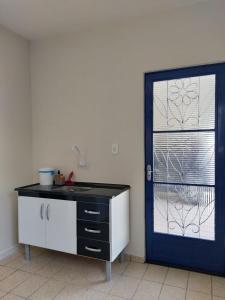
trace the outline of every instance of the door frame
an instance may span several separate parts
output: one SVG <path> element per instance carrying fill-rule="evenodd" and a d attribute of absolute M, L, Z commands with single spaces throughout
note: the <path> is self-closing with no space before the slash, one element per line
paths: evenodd
<path fill-rule="evenodd" d="M 176 262 L 172 263 L 151 259 L 151 235 L 153 232 L 153 202 L 152 198 L 153 192 L 153 184 L 148 182 L 146 178 L 146 168 L 147 164 L 153 165 L 153 101 L 148 101 L 152 98 L 153 88 L 153 82 L 160 80 L 167 80 L 179 78 L 183 78 L 193 76 L 198 76 L 210 74 L 213 72 L 220 75 L 216 80 L 216 92 L 215 115 L 215 130 L 216 134 L 215 139 L 215 199 L 223 199 L 222 195 L 219 193 L 225 186 L 225 63 L 218 63 L 214 64 L 200 65 L 149 72 L 144 74 L 144 93 L 145 101 L 144 110 L 145 121 L 144 119 L 145 141 L 145 210 L 145 248 L 146 262 L 172 266 L 177 267 L 181 267 L 185 269 L 194 269 Z M 224 211 L 224 219 L 223 228 L 217 227 L 215 232 L 216 236 L 215 243 L 219 235 L 223 241 L 223 246 L 225 243 L 225 201 L 220 200 L 216 202 L 215 215 L 215 221 L 218 211 Z M 223 275 L 225 274 L 225 252 L 224 253 L 223 272 L 216 272 L 213 274 Z M 212 273 L 211 271 L 203 268 L 195 268 L 195 270 L 208 273 Z M 185 239 L 194 239 L 185 237 Z M 149 211 L 152 214 L 149 216 Z M 161 79 L 163 75 L 165 78 Z M 223 90 L 221 86 L 224 86 Z"/>

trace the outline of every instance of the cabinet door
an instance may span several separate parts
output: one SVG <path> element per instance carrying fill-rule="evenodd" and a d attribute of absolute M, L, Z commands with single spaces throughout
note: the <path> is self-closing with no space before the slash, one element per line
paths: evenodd
<path fill-rule="evenodd" d="M 45 247 L 45 218 L 44 214 L 45 204 L 45 199 L 33 197 L 18 196 L 18 213 L 19 235 L 19 241 L 20 243 L 32 245 L 36 246 Z"/>
<path fill-rule="evenodd" d="M 76 254 L 77 250 L 77 245 L 76 216 L 76 202 L 72 201 L 61 200 L 51 199 L 46 199 L 46 248 L 53 249 L 59 251 Z"/>

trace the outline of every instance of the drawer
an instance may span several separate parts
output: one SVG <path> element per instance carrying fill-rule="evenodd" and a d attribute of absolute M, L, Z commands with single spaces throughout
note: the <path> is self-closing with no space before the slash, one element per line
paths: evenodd
<path fill-rule="evenodd" d="M 90 239 L 100 240 L 105 241 L 109 241 L 109 224 L 105 223 L 99 223 L 88 221 L 78 220 L 77 223 L 77 233 L 78 237 L 82 237 Z"/>
<path fill-rule="evenodd" d="M 88 203 L 78 202 L 77 207 L 77 219 L 87 220 L 91 221 L 100 222 L 104 222 L 108 223 L 109 221 L 109 207 L 108 205 L 92 203 Z"/>
<path fill-rule="evenodd" d="M 108 242 L 104 242 L 100 241 L 86 239 L 82 238 L 78 238 L 77 242 L 77 253 L 80 255 L 91 257 L 95 258 L 109 261 L 110 259 L 110 247 Z"/>

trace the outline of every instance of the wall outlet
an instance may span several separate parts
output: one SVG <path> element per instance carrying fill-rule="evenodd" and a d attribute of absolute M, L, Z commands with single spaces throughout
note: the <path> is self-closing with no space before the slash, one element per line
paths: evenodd
<path fill-rule="evenodd" d="M 112 150 L 111 150 L 113 155 L 117 155 L 119 152 L 119 145 L 117 144 L 112 144 Z"/>

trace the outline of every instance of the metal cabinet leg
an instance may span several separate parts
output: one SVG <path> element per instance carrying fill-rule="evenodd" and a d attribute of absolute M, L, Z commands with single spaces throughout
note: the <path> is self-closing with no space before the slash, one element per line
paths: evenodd
<path fill-rule="evenodd" d="M 25 245 L 25 260 L 30 261 L 31 260 L 30 245 Z"/>
<path fill-rule="evenodd" d="M 112 276 L 112 265 L 110 261 L 106 261 L 106 280 L 109 281 L 111 280 Z"/>
<path fill-rule="evenodd" d="M 122 251 L 119 256 L 119 261 L 121 264 L 125 262 L 125 256 L 124 251 Z"/>

